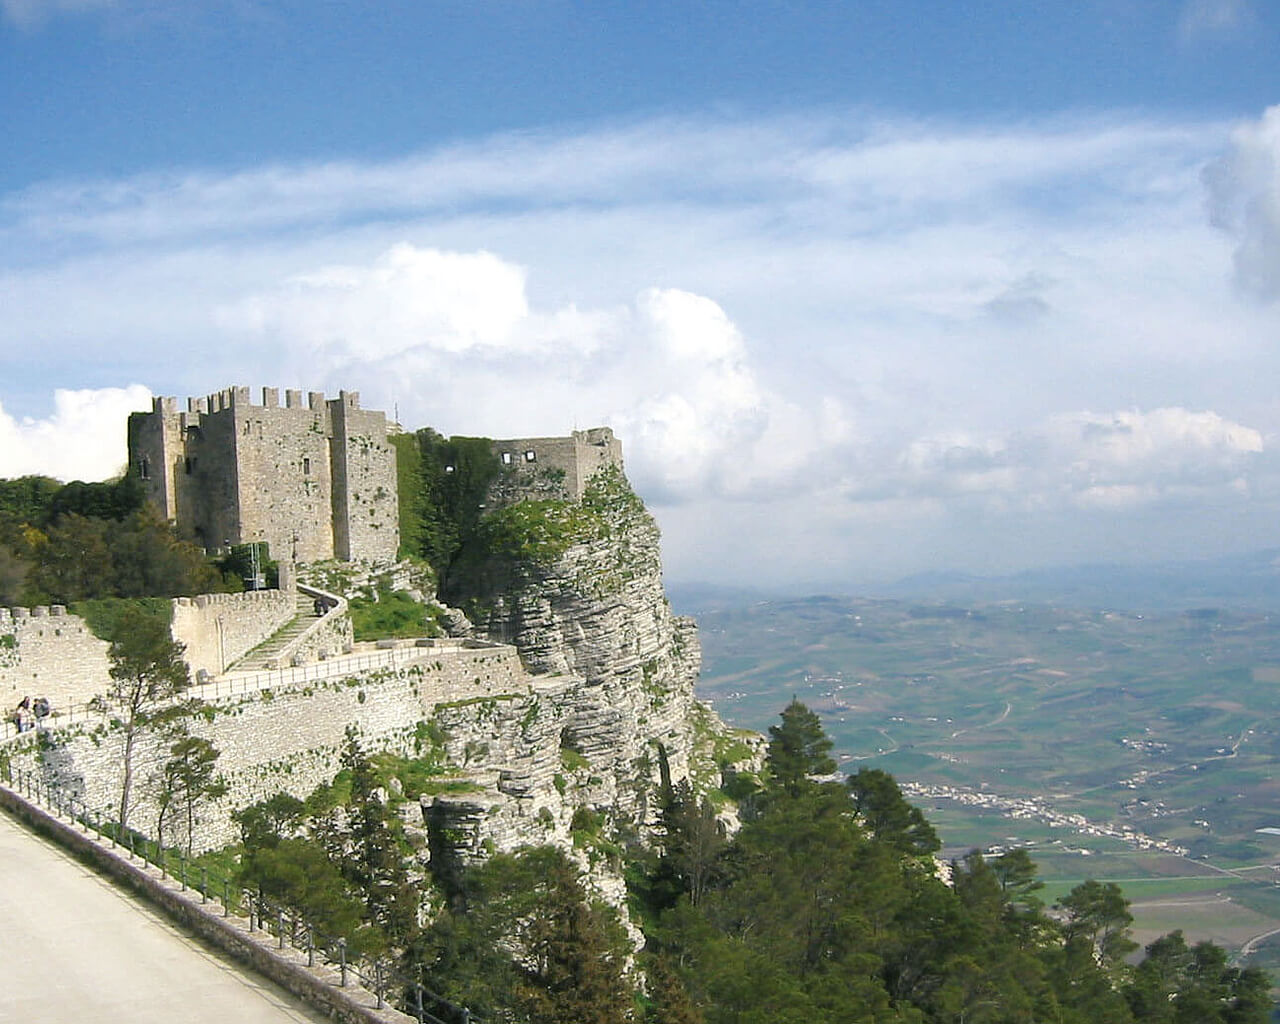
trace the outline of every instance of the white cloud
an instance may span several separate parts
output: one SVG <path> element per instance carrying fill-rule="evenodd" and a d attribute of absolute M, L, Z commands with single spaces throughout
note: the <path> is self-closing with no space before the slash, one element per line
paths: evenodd
<path fill-rule="evenodd" d="M 1252 13 L 1248 0 L 1185 0 L 1179 15 L 1178 26 L 1179 40 L 1186 46 L 1203 40 L 1236 34 L 1252 21 Z"/>
<path fill-rule="evenodd" d="M 1274 194 L 1274 112 L 1250 126 L 1097 116 L 1002 125 L 929 124 L 853 114 L 730 122 L 657 120 L 578 133 L 499 137 L 386 162 L 257 167 L 230 174 L 162 173 L 118 181 L 43 184 L 0 199 L 0 370 L 6 407 L 33 418 L 52 388 L 142 379 L 165 394 L 201 394 L 229 384 L 360 390 L 366 405 L 448 433 L 524 436 L 608 423 L 622 434 L 631 478 L 661 513 L 671 548 L 697 561 L 699 523 L 724 521 L 721 551 L 763 552 L 775 512 L 797 517 L 786 542 L 810 565 L 990 557 L 1042 558 L 1097 536 L 1124 554 L 1156 538 L 1171 508 L 1187 509 L 1184 537 L 1227 544 L 1228 530 L 1190 527 L 1196 508 L 1213 524 L 1227 507 L 1280 510 L 1271 452 L 1280 427 L 1273 307 L 1241 301 L 1229 285 L 1233 244 L 1255 284 L 1274 263 L 1275 237 L 1259 210 Z M 1052 516 L 1052 525 L 1003 550 L 984 536 Z M 1209 180 L 1221 231 L 1206 218 L 1203 166 L 1226 151 Z M 1280 543 L 1274 526 L 1240 544 Z"/>
<path fill-rule="evenodd" d="M 1236 282 L 1245 292 L 1268 302 L 1280 298 L 1280 106 L 1272 106 L 1257 122 L 1241 125 L 1232 133 L 1231 146 L 1227 153 L 1206 168 L 1204 178 L 1208 191 L 1213 222 L 1237 240 L 1234 261 Z"/>
<path fill-rule="evenodd" d="M 151 392 L 141 384 L 127 387 L 90 390 L 57 390 L 54 394 L 54 412 L 44 419 L 13 418 L 0 407 L 0 477 L 44 475 L 63 480 L 101 480 L 124 471 L 127 459 L 125 425 L 129 412 L 149 410 L 151 403 Z"/>
<path fill-rule="evenodd" d="M 1201 498 L 1212 501 L 1248 497 L 1248 475 L 1265 449 L 1262 433 L 1211 412 L 1168 407 L 1148 411 L 1126 410 L 1103 415 L 1085 411 L 1057 414 L 1010 435 L 981 438 L 960 434 L 915 438 L 889 462 L 868 476 L 848 483 L 847 492 L 853 500 L 933 502 L 940 498 L 974 501 L 1003 510 L 1061 508 L 1067 506 L 1123 508 Z"/>
<path fill-rule="evenodd" d="M 394 400 L 404 415 L 427 417 L 443 413 L 469 432 L 528 433 L 533 429 L 513 414 L 578 407 L 594 420 L 614 424 L 626 441 L 630 470 L 654 495 L 680 502 L 708 492 L 740 497 L 773 489 L 841 435 L 844 412 L 829 396 L 811 413 L 762 387 L 740 331 L 712 299 L 677 289 L 647 289 L 625 305 L 600 309 L 532 308 L 526 293 L 526 271 L 491 254 L 447 252 L 400 243 L 365 265 L 331 266 L 296 276 L 219 313 L 220 323 L 230 330 L 257 335 L 290 355 L 286 362 L 295 373 L 318 372 L 336 381 L 374 365 L 396 374 Z M 566 430 L 563 420 L 549 429 Z"/>

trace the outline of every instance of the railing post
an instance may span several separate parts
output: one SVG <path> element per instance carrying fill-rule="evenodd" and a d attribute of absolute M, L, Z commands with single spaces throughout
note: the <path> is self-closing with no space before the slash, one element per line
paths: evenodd
<path fill-rule="evenodd" d="M 415 997 L 415 1016 L 419 1024 L 423 1024 L 424 1019 L 423 986 L 421 983 L 415 983 L 414 989 Z"/>
<path fill-rule="evenodd" d="M 229 917 L 229 879 L 224 876 L 223 881 L 223 892 L 224 918 Z"/>
<path fill-rule="evenodd" d="M 312 926 L 308 924 L 307 931 L 307 939 L 308 967 L 315 967 L 314 946 L 314 930 Z"/>
<path fill-rule="evenodd" d="M 347 981 L 346 939 L 339 937 L 338 944 L 340 963 L 340 974 L 341 978 L 340 983 L 340 987 L 346 987 Z"/>
<path fill-rule="evenodd" d="M 200 890 L 202 899 L 201 902 L 203 904 L 207 903 L 208 879 L 208 869 L 206 865 L 202 865 L 201 870 L 201 877 Z"/>
<path fill-rule="evenodd" d="M 179 857 L 180 879 L 181 891 L 187 891 L 187 880 L 186 861 L 184 855 L 179 850 Z"/>
<path fill-rule="evenodd" d="M 469 1009 L 463 1006 L 462 1013 L 462 1024 L 470 1024 L 471 1020 L 471 1015 Z"/>
<path fill-rule="evenodd" d="M 285 939 L 283 911 L 277 907 L 277 922 L 278 948 L 283 950 L 285 946 Z"/>
<path fill-rule="evenodd" d="M 381 959 L 375 960 L 375 992 L 377 1003 L 377 1009 L 382 1009 L 385 1005 L 384 996 L 383 973 L 383 964 Z"/>
<path fill-rule="evenodd" d="M 129 834 L 129 841 L 130 859 L 131 861 L 136 854 L 136 833 L 130 829 Z"/>

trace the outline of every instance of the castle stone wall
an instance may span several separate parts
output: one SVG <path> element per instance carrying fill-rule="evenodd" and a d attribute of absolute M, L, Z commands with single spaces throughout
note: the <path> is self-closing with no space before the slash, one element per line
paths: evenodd
<path fill-rule="evenodd" d="M 412 755 L 419 740 L 417 725 L 453 705 L 470 706 L 530 693 L 530 682 L 513 647 L 489 646 L 446 652 L 424 648 L 423 659 L 397 667 L 344 678 L 301 683 L 210 703 L 212 715 L 190 719 L 191 733 L 209 738 L 221 752 L 216 766 L 229 785 L 226 797 L 200 810 L 196 849 L 219 847 L 238 838 L 230 812 L 283 791 L 303 798 L 338 773 L 347 726 L 354 725 L 367 749 Z M 93 808 L 109 814 L 119 796 L 123 735 L 103 722 L 76 725 L 50 733 L 43 749 L 29 734 L 9 742 L 9 754 L 18 767 L 45 772 L 51 782 L 68 787 Z M 148 733 L 137 744 L 134 763 L 139 795 L 132 823 L 153 832 L 156 820 L 156 780 L 168 753 L 165 742 Z"/>
<path fill-rule="evenodd" d="M 498 482 L 497 489 L 503 500 L 517 500 L 523 496 L 581 499 L 589 479 L 602 467 L 613 465 L 623 468 L 622 444 L 608 427 L 598 427 L 583 431 L 575 431 L 567 437 L 507 439 L 493 441 L 492 449 L 502 462 L 503 473 Z"/>
<path fill-rule="evenodd" d="M 172 637 L 185 645 L 185 658 L 193 677 L 200 669 L 216 675 L 269 637 L 293 619 L 296 613 L 296 597 L 293 591 L 263 590 L 237 594 L 215 594 L 173 599 Z"/>
<path fill-rule="evenodd" d="M 263 388 L 261 405 L 252 403 L 248 388 L 234 386 L 201 399 L 188 399 L 187 412 L 178 412 L 176 398 L 156 397 L 151 412 L 131 414 L 129 425 L 130 466 L 143 482 L 149 498 L 190 538 L 207 549 L 265 540 L 277 560 L 319 561 L 332 558 L 392 561 L 399 547 L 395 460 L 384 413 L 360 409 L 358 392 L 344 392 L 330 401 L 322 394 L 287 390 L 283 407 L 276 388 Z"/>
<path fill-rule="evenodd" d="M 356 393 L 340 392 L 339 399 L 330 405 L 334 441 L 332 451 L 334 550 L 336 558 L 350 561 L 360 558 L 392 563 L 398 556 L 399 542 L 396 461 L 394 450 L 387 441 L 383 414 L 360 410 Z"/>
<path fill-rule="evenodd" d="M 0 701 L 6 716 L 24 696 L 48 698 L 55 708 L 65 709 L 85 702 L 105 690 L 109 677 L 108 644 L 94 635 L 82 618 L 67 613 L 62 606 L 0 609 Z"/>

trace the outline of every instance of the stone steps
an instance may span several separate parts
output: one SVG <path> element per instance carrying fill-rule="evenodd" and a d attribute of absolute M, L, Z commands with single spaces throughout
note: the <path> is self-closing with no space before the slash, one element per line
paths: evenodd
<path fill-rule="evenodd" d="M 283 649 L 314 623 L 318 617 L 315 611 L 313 599 L 300 593 L 297 596 L 296 616 L 267 640 L 231 666 L 227 670 L 242 671 L 259 671 L 271 668 L 271 663 Z"/>

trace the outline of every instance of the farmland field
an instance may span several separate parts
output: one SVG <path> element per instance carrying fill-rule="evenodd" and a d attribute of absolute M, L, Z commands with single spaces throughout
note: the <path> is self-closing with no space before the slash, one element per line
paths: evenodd
<path fill-rule="evenodd" d="M 1280 925 L 1280 836 L 1257 831 L 1280 826 L 1280 617 L 1205 609 L 1151 616 L 1095 610 L 1059 609 L 1014 602 L 969 607 L 844 598 L 809 598 L 698 613 L 705 660 L 700 692 L 732 724 L 765 730 L 793 695 L 821 715 L 843 771 L 869 765 L 891 771 L 937 827 L 948 853 L 1023 845 L 1031 848 L 1052 899 L 1087 877 L 1120 882 L 1134 905 L 1136 938 L 1143 943 L 1174 927 L 1238 950 L 1256 938 L 1255 961 L 1271 967 L 1280 957 L 1280 942 L 1258 939 Z"/>

